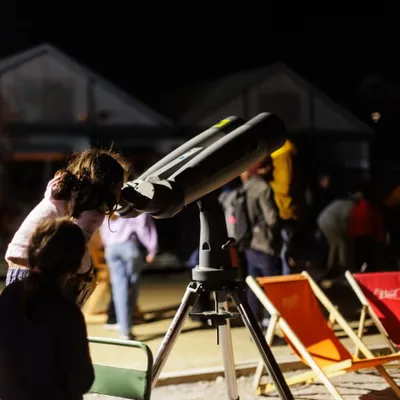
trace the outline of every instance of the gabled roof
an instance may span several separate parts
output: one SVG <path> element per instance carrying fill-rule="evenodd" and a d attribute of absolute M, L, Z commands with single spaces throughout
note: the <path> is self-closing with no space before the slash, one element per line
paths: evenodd
<path fill-rule="evenodd" d="M 315 96 L 320 98 L 330 107 L 345 117 L 362 130 L 369 132 L 374 131 L 371 127 L 356 117 L 298 74 L 283 63 L 276 63 L 267 67 L 253 69 L 229 75 L 203 86 L 203 90 L 199 100 L 193 103 L 189 109 L 182 115 L 179 121 L 180 125 L 191 125 L 196 123 L 219 108 L 222 107 L 235 98 L 241 95 L 244 90 L 248 90 L 255 86 L 264 82 L 277 73 L 282 73 L 290 77 L 297 85 L 313 92 Z"/>
<path fill-rule="evenodd" d="M 47 54 L 56 58 L 71 69 L 79 73 L 95 80 L 101 84 L 105 88 L 114 93 L 133 107 L 137 109 L 162 125 L 171 127 L 175 124 L 171 120 L 158 113 L 134 97 L 125 92 L 109 81 L 82 65 L 77 61 L 56 47 L 48 43 L 44 43 L 37 46 L 18 53 L 1 59 L 0 62 L 0 75 L 36 58 L 41 56 Z"/>

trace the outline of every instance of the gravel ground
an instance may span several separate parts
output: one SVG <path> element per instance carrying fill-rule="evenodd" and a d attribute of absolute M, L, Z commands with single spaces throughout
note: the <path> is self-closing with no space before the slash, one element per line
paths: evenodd
<path fill-rule="evenodd" d="M 345 400 L 354 400 L 358 399 L 365 400 L 393 400 L 397 398 L 382 378 L 373 371 L 364 371 L 361 373 L 351 373 L 344 376 L 332 379 L 332 381 Z M 201 382 L 189 384 L 174 385 L 155 388 L 152 395 L 152 400 L 219 400 L 228 399 L 226 392 L 225 382 L 223 378 L 219 378 L 215 381 L 211 382 Z M 332 398 L 327 392 L 322 384 L 317 383 L 312 385 L 297 386 L 292 388 L 293 397 L 297 400 L 331 400 Z M 267 396 L 254 396 L 252 388 L 252 377 L 239 377 L 238 382 L 240 400 L 244 400 L 279 399 L 275 392 Z M 118 398 L 96 395 L 86 395 L 85 400 L 115 400 Z M 390 372 L 397 382 L 400 383 L 400 370 L 391 369 Z"/>

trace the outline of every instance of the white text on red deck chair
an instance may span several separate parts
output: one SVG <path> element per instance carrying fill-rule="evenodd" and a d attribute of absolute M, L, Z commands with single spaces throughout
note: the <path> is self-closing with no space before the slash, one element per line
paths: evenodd
<path fill-rule="evenodd" d="M 364 331 L 366 318 L 369 315 L 379 331 L 386 340 L 391 351 L 396 354 L 399 350 L 400 340 L 400 272 L 385 272 L 363 273 L 353 274 L 347 270 L 346 277 L 351 286 L 361 303 L 362 307 L 358 331 L 358 335 L 361 339 Z"/>

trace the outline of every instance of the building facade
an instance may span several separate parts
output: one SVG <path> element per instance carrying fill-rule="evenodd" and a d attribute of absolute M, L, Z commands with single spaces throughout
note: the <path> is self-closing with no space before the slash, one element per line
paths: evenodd
<path fill-rule="evenodd" d="M 110 132 L 116 132 L 113 138 L 107 138 L 123 145 L 149 146 L 160 151 L 176 144 L 173 135 L 175 128 L 174 123 L 113 84 L 80 64 L 54 46 L 44 44 L 0 61 L 0 94 L 2 100 L 0 106 L 0 122 L 8 132 L 17 152 L 21 147 L 25 152 L 31 143 L 31 150 L 39 150 L 41 142 L 47 152 L 49 147 L 61 148 L 67 151 L 72 149 L 79 150 L 87 146 L 97 132 L 105 136 Z M 172 136 L 165 141 L 166 132 Z"/>
<path fill-rule="evenodd" d="M 231 115 L 241 116 L 248 120 L 261 112 L 268 112 L 275 113 L 283 119 L 289 132 L 294 136 L 308 136 L 309 140 L 326 159 L 339 160 L 348 168 L 368 169 L 370 164 L 369 140 L 375 136 L 372 128 L 357 118 L 299 75 L 284 64 L 279 63 L 268 67 L 243 72 L 225 77 L 210 84 L 207 89 L 193 106 L 183 114 L 179 122 L 183 126 L 202 130 Z"/>

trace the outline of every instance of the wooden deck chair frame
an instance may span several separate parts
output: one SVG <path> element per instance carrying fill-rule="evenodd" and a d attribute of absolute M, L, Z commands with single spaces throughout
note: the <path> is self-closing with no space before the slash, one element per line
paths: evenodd
<path fill-rule="evenodd" d="M 87 323 L 105 323 L 107 318 L 107 305 L 110 300 L 110 278 L 109 269 L 104 259 L 104 253 L 94 248 L 89 246 L 90 254 L 93 265 L 97 273 L 97 284 L 94 291 L 87 301 L 83 308 L 83 312 Z M 104 309 L 99 309 L 99 304 L 103 303 L 107 304 Z M 105 297 L 107 301 L 103 301 Z"/>
<path fill-rule="evenodd" d="M 94 291 L 87 301 L 83 308 L 83 312 L 85 317 L 86 323 L 90 324 L 93 323 L 105 323 L 107 318 L 107 309 L 99 310 L 98 305 L 102 302 L 108 304 L 110 300 L 110 285 L 109 281 L 103 280 L 99 280 Z M 105 297 L 108 299 L 104 302 Z"/>
<path fill-rule="evenodd" d="M 364 332 L 366 319 L 368 315 L 372 320 L 378 330 L 384 338 L 388 345 L 392 353 L 398 353 L 399 350 L 394 344 L 391 340 L 386 330 L 376 314 L 369 303 L 366 297 L 353 274 L 349 271 L 346 271 L 345 276 L 351 287 L 358 298 L 362 306 L 359 323 L 358 330 L 358 336 L 361 340 Z M 355 353 L 356 356 L 358 356 L 360 350 L 357 346 Z"/>
<path fill-rule="evenodd" d="M 302 383 L 311 383 L 319 379 L 324 385 L 335 400 L 342 400 L 343 398 L 332 383 L 329 378 L 335 377 L 346 374 L 346 368 L 350 368 L 352 364 L 351 360 L 339 362 L 335 365 L 321 368 L 307 350 L 299 338 L 279 312 L 268 298 L 264 291 L 253 277 L 248 276 L 245 281 L 261 303 L 271 315 L 270 322 L 266 334 L 267 343 L 271 346 L 275 329 L 278 325 L 286 336 L 297 350 L 311 369 L 311 370 L 285 379 L 289 386 Z M 308 281 L 314 294 L 347 335 L 356 345 L 367 359 L 375 357 L 353 330 L 341 314 L 307 272 L 304 272 L 298 275 L 304 276 Z M 255 373 L 253 385 L 258 394 L 262 394 L 274 390 L 274 384 L 260 385 L 264 367 L 262 360 L 260 360 Z M 382 365 L 375 367 L 395 393 L 400 400 L 400 389 L 395 382 Z"/>
<path fill-rule="evenodd" d="M 93 337 L 88 337 L 89 343 L 96 343 L 100 344 L 121 346 L 140 349 L 146 353 L 147 358 L 145 371 L 104 365 L 94 364 L 95 376 L 95 380 L 89 392 L 94 393 L 123 398 L 127 399 L 144 400 L 150 400 L 152 385 L 153 356 L 151 350 L 146 344 L 141 342 Z"/>

